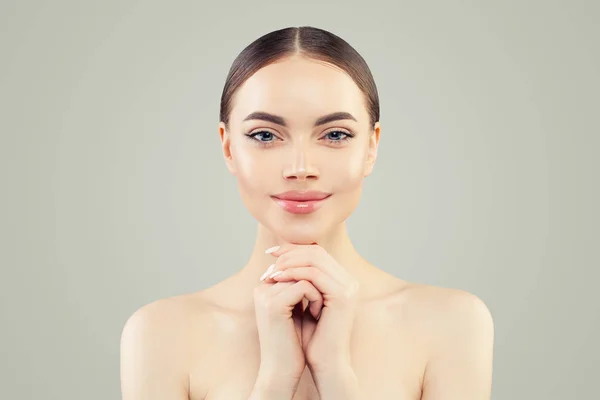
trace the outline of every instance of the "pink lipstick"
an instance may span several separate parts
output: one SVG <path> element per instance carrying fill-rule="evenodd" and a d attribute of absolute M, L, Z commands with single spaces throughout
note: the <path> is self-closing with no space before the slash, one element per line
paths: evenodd
<path fill-rule="evenodd" d="M 288 191 L 271 196 L 276 203 L 286 211 L 295 214 L 307 214 L 315 211 L 321 207 L 326 199 L 330 197 L 332 193 L 328 193 L 317 191 Z"/>

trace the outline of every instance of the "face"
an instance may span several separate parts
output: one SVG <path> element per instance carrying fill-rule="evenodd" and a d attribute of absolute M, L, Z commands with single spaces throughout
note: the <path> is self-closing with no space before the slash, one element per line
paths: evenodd
<path fill-rule="evenodd" d="M 230 117 L 230 130 L 226 132 L 224 124 L 219 124 L 223 153 L 229 170 L 236 176 L 240 193 L 245 204 L 253 216 L 273 233 L 288 242 L 302 244 L 317 242 L 340 226 L 358 205 L 362 189 L 363 179 L 371 173 L 376 156 L 379 137 L 379 122 L 374 127 L 370 126 L 365 96 L 350 77 L 340 69 L 329 64 L 296 56 L 264 67 L 248 79 L 236 92 Z M 340 117 L 322 121 L 323 117 L 338 113 L 345 113 Z M 247 117 L 256 112 L 264 113 L 262 118 Z M 267 113 L 277 117 L 264 118 Z"/>

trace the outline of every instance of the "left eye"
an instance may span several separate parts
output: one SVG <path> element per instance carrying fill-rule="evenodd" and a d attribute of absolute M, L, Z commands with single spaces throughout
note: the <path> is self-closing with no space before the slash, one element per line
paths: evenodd
<path fill-rule="evenodd" d="M 328 139 L 335 141 L 343 140 L 345 137 L 349 137 L 350 135 L 345 132 L 341 131 L 332 131 L 325 135 Z"/>

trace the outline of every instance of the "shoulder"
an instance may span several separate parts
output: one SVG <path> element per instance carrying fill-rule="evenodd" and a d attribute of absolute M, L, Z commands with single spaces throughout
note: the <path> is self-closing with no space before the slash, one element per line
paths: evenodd
<path fill-rule="evenodd" d="M 486 324 L 492 323 L 492 316 L 490 310 L 481 298 L 467 291 L 460 289 L 441 287 L 423 284 L 410 283 L 404 286 L 399 293 L 404 295 L 412 306 L 416 308 L 423 313 L 422 315 L 429 317 L 429 322 L 437 324 L 461 326 L 465 322 L 474 322 Z"/>
<path fill-rule="evenodd" d="M 487 398 L 491 389 L 492 360 L 493 356 L 494 326 L 492 315 L 488 307 L 481 298 L 465 290 L 439 287 L 420 284 L 411 284 L 404 287 L 405 308 L 410 311 L 411 319 L 418 327 L 419 333 L 426 343 L 426 363 L 423 380 L 424 399 L 444 397 L 444 393 L 451 398 L 456 394 L 457 398 Z"/>
<path fill-rule="evenodd" d="M 185 399 L 189 389 L 189 370 L 193 356 L 198 354 L 197 343 L 206 343 L 203 339 L 206 329 L 201 329 L 209 314 L 209 308 L 198 294 L 186 294 L 157 300 L 140 307 L 129 316 L 122 329 L 120 345 L 121 381 L 124 398 L 162 398 L 174 398 L 179 394 Z"/>
<path fill-rule="evenodd" d="M 195 293 L 185 294 L 156 300 L 140 307 L 131 314 L 126 321 L 123 328 L 121 338 L 123 345 L 132 344 L 142 345 L 146 342 L 152 343 L 152 351 L 158 353 L 162 347 L 166 348 L 170 354 L 177 354 L 173 351 L 179 348 L 188 354 L 190 342 L 186 339 L 192 339 L 198 343 L 198 335 L 205 336 L 210 335 L 211 319 L 214 313 L 214 306 L 209 299 L 204 296 L 204 291 Z"/>
<path fill-rule="evenodd" d="M 199 295 L 186 294 L 160 299 L 144 305 L 133 312 L 127 319 L 123 328 L 122 337 L 125 340 L 134 337 L 138 339 L 149 337 L 165 339 L 175 336 L 181 338 L 181 335 L 188 331 L 186 328 L 182 333 L 182 327 L 188 326 L 193 318 L 202 317 L 207 312 L 207 307 Z"/>
<path fill-rule="evenodd" d="M 493 334 L 493 320 L 491 312 L 483 300 L 474 294 L 461 289 L 448 288 L 416 283 L 405 283 L 396 294 L 396 303 L 402 306 L 402 315 L 408 316 L 415 322 L 419 324 L 423 334 L 430 339 L 432 346 L 447 344 L 453 340 L 464 340 L 464 334 L 482 335 L 488 338 Z"/>

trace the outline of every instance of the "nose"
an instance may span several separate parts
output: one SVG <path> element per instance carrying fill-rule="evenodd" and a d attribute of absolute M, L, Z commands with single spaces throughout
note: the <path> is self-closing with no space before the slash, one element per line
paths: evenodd
<path fill-rule="evenodd" d="M 283 175 L 286 180 L 298 180 L 317 179 L 319 176 L 319 172 L 315 165 L 311 161 L 310 157 L 308 157 L 308 150 L 303 146 L 294 146 L 294 147 L 285 168 L 284 167 Z"/>

